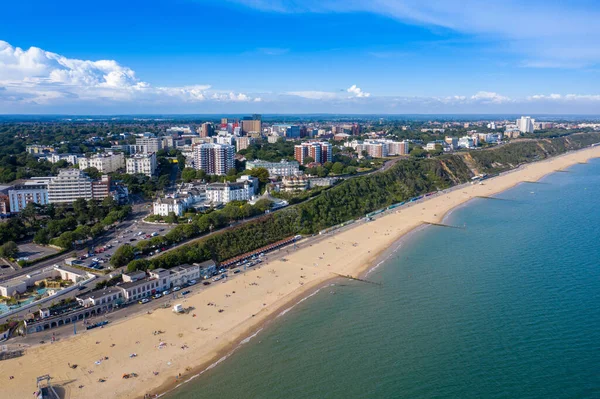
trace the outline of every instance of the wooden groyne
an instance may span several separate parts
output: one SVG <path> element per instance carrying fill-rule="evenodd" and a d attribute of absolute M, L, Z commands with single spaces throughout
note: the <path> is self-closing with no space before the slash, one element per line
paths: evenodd
<path fill-rule="evenodd" d="M 425 222 L 425 221 L 421 223 L 434 226 L 436 226 L 449 228 L 458 229 L 465 229 L 465 227 L 449 225 L 440 223 L 429 222 Z"/>
<path fill-rule="evenodd" d="M 567 173 L 571 173 L 573 172 L 566 170 L 558 169 L 553 172 Z"/>
<path fill-rule="evenodd" d="M 344 275 L 337 273 L 333 273 L 341 277 L 346 278 L 352 280 L 370 284 L 380 286 L 384 286 L 382 285 L 384 284 L 371 281 L 364 279 L 359 278 L 351 276 L 352 275 Z"/>
<path fill-rule="evenodd" d="M 515 200 L 509 199 L 501 198 L 489 196 L 476 196 L 476 198 L 487 199 L 491 200 L 504 201 L 513 201 Z"/>
<path fill-rule="evenodd" d="M 523 181 L 523 183 L 536 184 L 549 184 L 551 183 L 536 181 Z"/>

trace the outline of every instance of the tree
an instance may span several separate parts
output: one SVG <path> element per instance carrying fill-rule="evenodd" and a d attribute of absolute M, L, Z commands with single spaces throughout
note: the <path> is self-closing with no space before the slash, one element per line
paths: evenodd
<path fill-rule="evenodd" d="M 111 258 L 110 262 L 113 266 L 118 267 L 124 266 L 134 259 L 134 250 L 132 246 L 128 244 L 124 244 L 116 250 L 114 254 Z"/>
<path fill-rule="evenodd" d="M 195 179 L 196 179 L 197 171 L 194 169 L 189 167 L 185 167 L 187 168 L 184 168 L 181 175 L 184 182 L 189 182 Z"/>
<path fill-rule="evenodd" d="M 304 160 L 303 164 L 305 165 L 309 164 L 313 162 L 315 162 L 314 158 L 313 158 L 309 156 L 308 156 L 304 158 Z"/>
<path fill-rule="evenodd" d="M 343 173 L 344 169 L 344 165 L 340 162 L 335 162 L 331 168 L 331 172 L 338 175 Z"/>
<path fill-rule="evenodd" d="M 0 257 L 9 258 L 13 258 L 18 254 L 19 250 L 17 245 L 14 241 L 10 241 L 0 246 Z"/>
<path fill-rule="evenodd" d="M 178 222 L 178 218 L 176 214 L 173 212 L 169 212 L 169 214 L 164 218 L 165 222 L 171 224 L 175 224 Z"/>
<path fill-rule="evenodd" d="M 237 170 L 234 168 L 230 168 L 227 172 L 227 176 L 231 177 L 235 177 L 237 174 Z"/>
<path fill-rule="evenodd" d="M 249 171 L 248 172 L 249 175 L 258 178 L 259 182 L 262 183 L 268 183 L 269 181 L 269 173 L 267 169 L 265 168 L 256 168 Z"/>

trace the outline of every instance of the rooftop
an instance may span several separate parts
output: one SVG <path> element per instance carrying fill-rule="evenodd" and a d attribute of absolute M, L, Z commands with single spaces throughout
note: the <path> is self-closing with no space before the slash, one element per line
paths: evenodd
<path fill-rule="evenodd" d="M 143 278 L 145 279 L 137 280 L 138 281 L 124 283 L 119 286 L 121 288 L 127 290 L 127 289 L 143 285 L 148 283 L 149 282 L 158 279 L 152 278 Z"/>

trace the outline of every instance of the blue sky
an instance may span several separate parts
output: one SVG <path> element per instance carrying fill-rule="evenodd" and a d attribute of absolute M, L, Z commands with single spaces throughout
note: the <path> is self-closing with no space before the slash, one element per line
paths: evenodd
<path fill-rule="evenodd" d="M 593 1 L 395 0 L 217 0 L 134 1 L 69 2 L 21 1 L 2 5 L 4 17 L 0 26 L 0 113 L 201 113 L 224 112 L 302 113 L 309 112 L 387 113 L 520 113 L 600 113 L 600 24 L 600 5 Z"/>

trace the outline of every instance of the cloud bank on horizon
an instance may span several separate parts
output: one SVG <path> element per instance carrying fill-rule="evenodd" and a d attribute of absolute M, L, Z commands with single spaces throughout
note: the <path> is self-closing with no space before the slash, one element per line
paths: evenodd
<path fill-rule="evenodd" d="M 238 112 L 292 113 L 315 112 L 364 113 L 421 113 L 500 112 L 539 112 L 543 109 L 551 112 L 564 112 L 561 107 L 567 104 L 576 104 L 582 112 L 594 112 L 600 101 L 600 95 L 558 94 L 533 94 L 524 98 L 513 98 L 489 91 L 480 91 L 471 95 L 459 95 L 440 97 L 390 96 L 378 96 L 364 90 L 353 83 L 346 88 L 331 90 L 300 90 L 277 93 L 271 92 L 242 93 L 231 90 L 214 88 L 211 84 L 193 82 L 183 86 L 163 86 L 153 85 L 139 78 L 131 68 L 122 65 L 116 60 L 87 60 L 73 59 L 36 47 L 25 50 L 0 40 L 0 113 L 179 113 Z M 282 12 L 286 10 L 280 0 L 281 10 L 269 4 L 272 9 Z M 262 7 L 263 1 L 252 1 L 255 6 Z M 325 1 L 320 7 L 336 3 Z"/>

